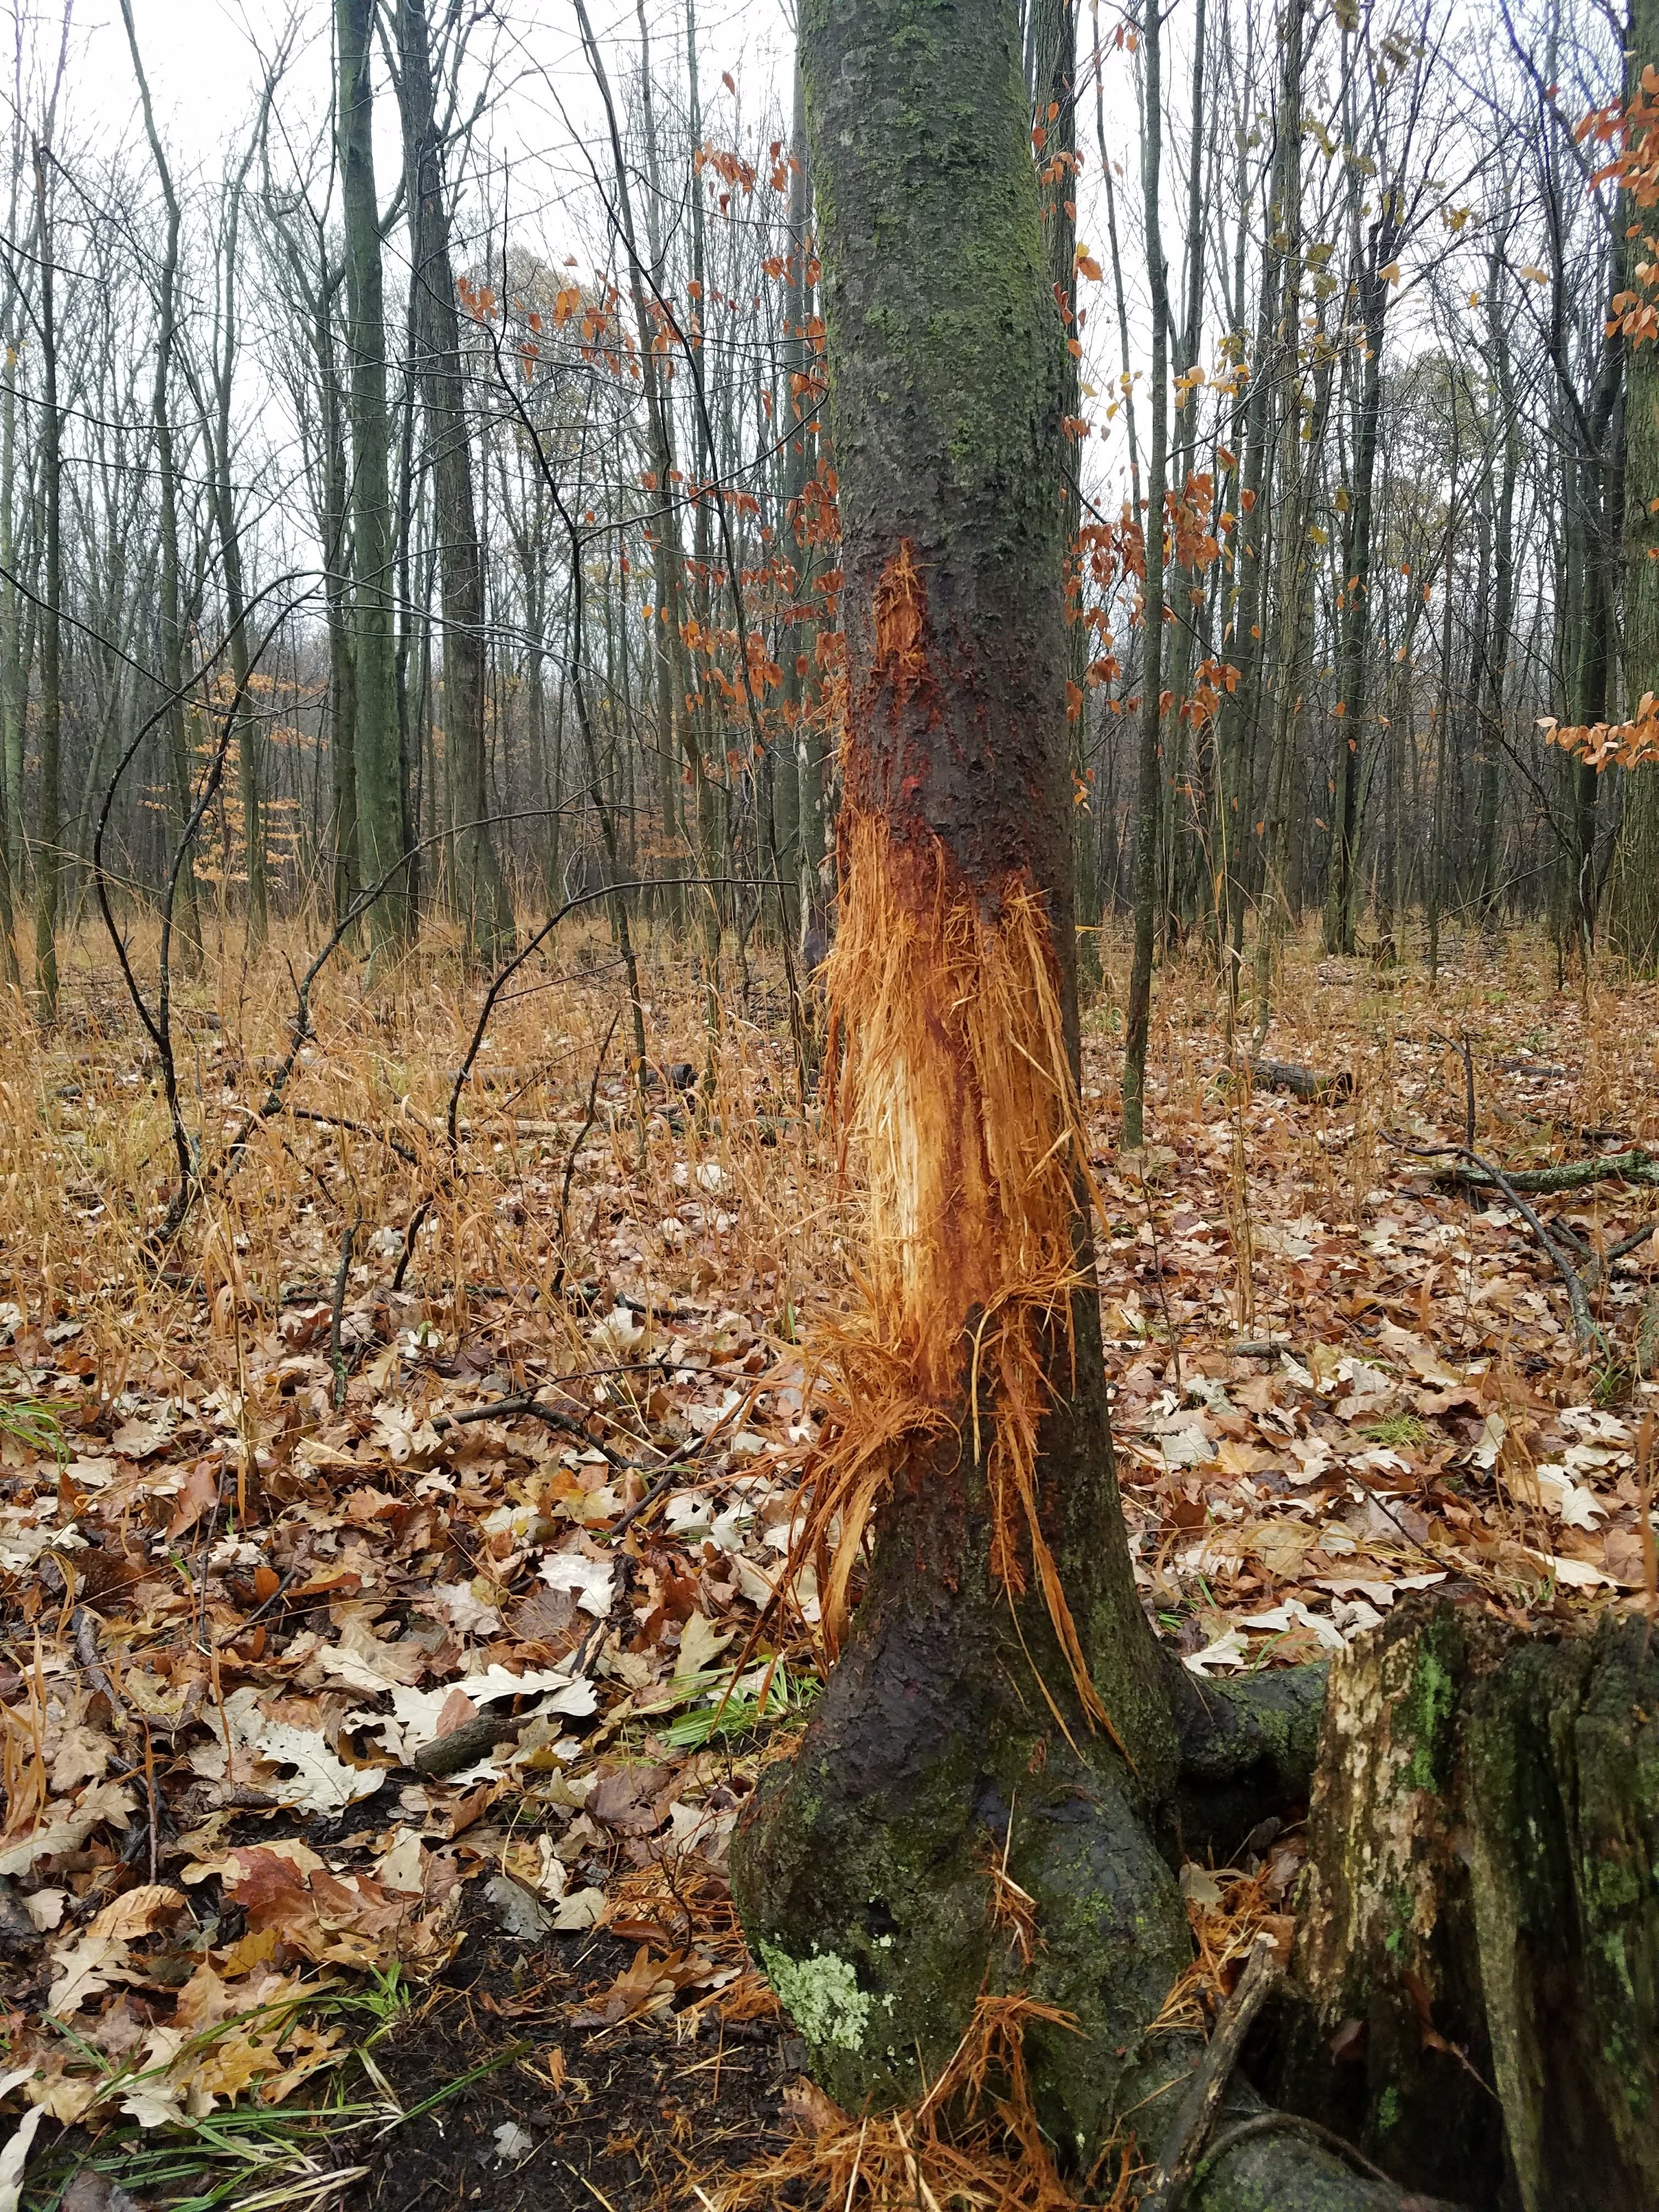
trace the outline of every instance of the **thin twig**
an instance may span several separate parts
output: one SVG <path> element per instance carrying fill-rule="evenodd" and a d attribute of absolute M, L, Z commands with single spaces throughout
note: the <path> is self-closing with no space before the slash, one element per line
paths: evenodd
<path fill-rule="evenodd" d="M 418 1164 L 416 1152 L 386 1130 L 341 1116 L 327 1115 L 313 1109 L 291 1105 L 288 1109 L 291 1118 L 356 1134 L 385 1145 L 410 1166 Z"/>
<path fill-rule="evenodd" d="M 342 1345 L 343 1314 L 353 1248 L 362 1221 L 362 1206 L 359 1200 L 353 1218 L 343 1233 L 331 1309 L 330 1353 L 333 1378 L 333 1403 L 337 1411 L 343 1407 L 346 1402 L 348 1381 Z"/>
<path fill-rule="evenodd" d="M 535 1392 L 526 1392 L 458 1413 L 434 1416 L 431 1426 L 440 1435 L 453 1427 L 491 1419 L 533 1418 L 574 1437 L 599 1453 L 614 1471 L 653 1477 L 679 1470 L 708 1445 L 710 1437 L 699 1437 L 678 1449 L 668 1460 L 651 1468 L 626 1458 L 592 1435 L 583 1421 L 541 1403 Z M 634 1508 L 619 1525 L 625 1528 L 637 1514 Z"/>

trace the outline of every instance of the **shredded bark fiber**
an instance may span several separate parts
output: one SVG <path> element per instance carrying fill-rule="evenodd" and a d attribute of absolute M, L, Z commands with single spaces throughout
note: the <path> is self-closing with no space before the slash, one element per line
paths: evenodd
<path fill-rule="evenodd" d="M 992 1569 L 1012 1598 L 1023 1594 L 1034 1571 L 1085 1712 L 1118 1741 L 1092 1681 L 1039 1515 L 1036 1474 L 1040 1425 L 1048 1405 L 1045 1350 L 1057 1334 L 1069 1346 L 1072 1293 L 1079 1282 L 1080 1190 L 1087 1187 L 1087 1150 L 1065 1032 L 1058 969 L 1044 901 L 1018 877 L 1003 882 L 990 902 L 958 882 L 943 845 L 934 837 L 899 839 L 879 817 L 851 809 L 842 828 L 843 922 L 828 968 L 832 1047 L 843 1046 L 835 1097 L 843 1145 L 858 1150 L 868 1192 L 862 1281 L 866 1305 L 835 1347 L 845 1383 L 799 1547 L 803 1557 L 824 1545 L 823 1620 L 832 1651 L 844 1632 L 852 1568 L 896 1467 L 920 1438 L 955 1428 L 987 1471 L 994 1514 Z"/>

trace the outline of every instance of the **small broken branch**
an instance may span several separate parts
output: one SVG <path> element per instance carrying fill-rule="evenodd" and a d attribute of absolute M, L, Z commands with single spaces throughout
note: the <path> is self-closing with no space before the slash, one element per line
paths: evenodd
<path fill-rule="evenodd" d="M 1249 2028 L 1281 1977 L 1282 1969 L 1271 1938 L 1262 1935 L 1256 1939 L 1242 1976 L 1195 2069 L 1194 2076 L 1166 2136 L 1141 2205 L 1141 2212 L 1177 2212 L 1212 2129 Z"/>
<path fill-rule="evenodd" d="M 592 1435 L 580 1419 L 540 1403 L 535 1393 L 530 1391 L 454 1413 L 434 1416 L 430 1425 L 439 1435 L 453 1427 L 489 1419 L 532 1418 L 573 1437 L 598 1452 L 615 1472 L 649 1475 L 655 1485 L 663 1476 L 679 1472 L 708 1444 L 713 1435 L 695 1437 L 653 1468 L 623 1457 Z M 618 1533 L 630 1524 L 646 1501 L 641 1499 L 638 1507 L 630 1508 L 619 1524 Z"/>
<path fill-rule="evenodd" d="M 534 1717 L 532 1713 L 498 1716 L 487 1711 L 457 1728 L 416 1748 L 404 1762 L 409 1768 L 430 1778 L 443 1778 L 459 1771 L 488 1757 L 497 1744 L 516 1741 Z"/>
<path fill-rule="evenodd" d="M 487 1711 L 415 1749 L 404 1763 L 410 1769 L 433 1778 L 441 1778 L 461 1771 L 489 1755 L 498 1743 L 515 1741 L 538 1715 L 532 1710 L 520 1714 L 495 1715 Z M 571 1681 L 580 1679 L 595 1644 L 607 1626 L 607 1618 L 600 1617 L 586 1631 L 562 1666 L 568 1667 Z"/>

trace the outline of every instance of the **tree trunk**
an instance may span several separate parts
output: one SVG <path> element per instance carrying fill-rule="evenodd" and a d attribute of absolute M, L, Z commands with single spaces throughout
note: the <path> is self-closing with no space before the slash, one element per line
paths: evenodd
<path fill-rule="evenodd" d="M 1506 684 L 1511 653 L 1516 582 L 1514 527 L 1520 439 L 1511 361 L 1502 306 L 1502 263 L 1496 249 L 1488 260 L 1488 295 L 1492 305 L 1491 356 L 1496 386 L 1495 432 L 1501 455 L 1496 492 L 1493 541 L 1495 598 L 1487 649 L 1481 746 L 1482 753 L 1480 848 L 1480 899 L 1482 925 L 1489 929 L 1495 924 L 1502 872 L 1502 844 L 1499 829 Z"/>
<path fill-rule="evenodd" d="M 850 2108 L 902 2103 L 941 2074 L 984 1997 L 1013 1993 L 1072 2014 L 1078 2033 L 1029 2020 L 1023 2055 L 1038 2115 L 1060 2155 L 1084 2169 L 1121 2130 L 1159 2142 L 1197 2054 L 1192 2038 L 1156 2025 L 1192 1946 L 1173 1866 L 1180 1852 L 1231 1848 L 1264 1809 L 1307 1787 L 1323 1686 L 1316 1669 L 1200 1688 L 1158 1646 L 1135 1594 L 1112 1468 L 1097 1310 L 1079 1180 L 1059 484 L 1059 364 L 1011 0 L 810 2 L 801 15 L 809 118 L 819 186 L 833 418 L 841 481 L 848 676 L 841 826 L 842 926 L 829 970 L 832 1012 L 845 1044 L 840 1105 L 868 1180 L 867 1310 L 840 1346 L 846 1399 L 812 1482 L 799 1558 L 824 1540 L 820 1586 L 831 1648 L 843 1637 L 847 1580 L 873 1515 L 876 1538 L 866 1592 L 795 1759 L 765 1769 L 733 1842 L 733 1888 L 747 1933 L 830 2092 Z M 1650 1775 L 1635 1759 L 1654 1732 L 1627 1667 L 1573 1676 L 1605 1687 L 1610 1749 L 1593 1765 L 1547 1724 L 1595 1705 L 1497 1701 L 1526 1735 L 1527 1765 L 1492 1755 L 1471 1797 L 1488 1837 L 1526 1843 L 1514 1810 L 1481 1811 L 1493 1790 L 1539 1808 L 1577 1781 L 1575 1834 L 1601 1854 L 1580 1863 L 1601 1948 L 1574 1966 L 1544 1901 L 1512 2015 L 1524 2021 L 1565 1954 L 1569 2002 L 1605 1980 L 1631 2096 L 1650 2096 L 1652 1993 Z M 1208 2212 L 1401 2212 L 1402 2198 L 1288 2122 L 1218 2140 L 1188 2201 Z M 1370 1734 L 1356 1736 L 1345 1688 L 1327 1734 L 1315 1887 L 1365 1872 L 1355 1832 L 1388 1852 L 1389 1802 L 1342 1818 L 1365 1793 L 1370 1747 L 1406 1714 L 1401 1698 L 1371 1691 Z M 1606 2122 L 1622 2172 L 1645 2174 L 1644 2109 L 1613 2116 L 1600 2094 L 1609 2069 L 1534 2041 L 1514 2063 Z M 1496 1847 L 1468 1881 L 1513 1928 L 1568 1856 L 1504 1859 Z M 1315 1910 L 1301 2021 L 1353 1986 L 1346 1923 Z M 1492 2123 L 1466 2145 L 1469 2184 L 1496 2205 L 1504 2179 Z M 999 1910 L 1004 1873 L 1030 1898 L 1037 1942 L 1025 1947 Z M 1436 1859 L 1409 1871 L 1456 1905 L 1459 1866 Z M 1586 1826 L 1584 1778 L 1605 1776 L 1609 1814 Z M 1413 2051 L 1377 2083 L 1407 2101 Z M 1635 1961 L 1634 1995 L 1611 1990 L 1619 1957 Z M 1553 1674 L 1524 1647 L 1504 1665 Z M 1576 2051 L 1597 2017 L 1581 2005 Z M 1261 2109 L 1236 2084 L 1231 2110 Z"/>
<path fill-rule="evenodd" d="M 1145 514 L 1142 658 L 1133 902 L 1134 934 L 1126 1016 L 1121 1144 L 1125 1150 L 1137 1150 L 1144 1141 L 1144 1097 L 1155 935 L 1162 744 L 1164 595 L 1164 507 L 1167 456 L 1168 355 L 1170 314 L 1159 211 L 1162 138 L 1161 15 L 1156 4 L 1147 7 L 1143 37 L 1145 75 L 1142 160 L 1143 203 L 1152 322 L 1147 496 Z"/>
<path fill-rule="evenodd" d="M 842 756 L 842 926 L 830 966 L 831 1006 L 848 1045 L 843 1092 L 872 1183 L 867 1332 L 844 1349 L 851 1400 L 832 1468 L 820 1470 L 814 1515 L 841 1514 L 839 1561 L 824 1584 L 831 1635 L 848 1553 L 878 1498 L 878 1534 L 867 1594 L 795 1761 L 768 1771 L 734 1845 L 734 1887 L 749 1936 L 806 2040 L 819 2078 L 847 2104 L 902 2100 L 948 2061 L 981 1992 L 1016 1990 L 1075 2014 L 1084 2034 L 1034 2027 L 1024 2045 L 1039 2109 L 1055 2141 L 1085 2166 L 1127 2109 L 1155 2130 L 1183 2069 L 1178 2040 L 1150 2027 L 1192 1949 L 1175 1875 L 1154 1842 L 1151 1815 L 1178 1781 L 1178 1687 L 1144 1620 L 1130 1571 L 1109 1448 L 1097 1314 L 1073 1168 L 1075 1022 L 1058 485 L 1060 370 L 1011 0 L 961 0 L 942 18 L 918 0 L 874 0 L 852 12 L 819 0 L 803 11 L 803 52 L 821 216 L 833 416 L 841 483 L 850 710 Z M 1028 1966 L 990 1914 L 996 1863 L 1035 1900 L 1041 1944 Z M 1338 2161 L 1278 2144 L 1264 2160 L 1344 2188 Z M 1284 2207 L 1358 2203 L 1294 2186 Z"/>
<path fill-rule="evenodd" d="M 193 809 L 192 758 L 187 737 L 184 692 L 185 628 L 182 612 L 179 561 L 178 477 L 171 410 L 171 374 L 177 338 L 177 293 L 182 212 L 154 118 L 129 0 L 122 0 L 122 13 L 138 88 L 146 135 L 163 196 L 167 217 L 166 243 L 158 283 L 158 328 L 152 400 L 160 508 L 161 642 L 169 812 L 174 841 L 182 841 Z M 179 963 L 188 971 L 199 969 L 203 955 L 193 856 L 188 851 L 178 855 L 173 920 L 179 949 Z"/>
<path fill-rule="evenodd" d="M 1176 1746 L 1158 1652 L 1140 1616 L 1118 1518 L 1094 1299 L 1065 1291 L 1085 1253 L 1070 1154 L 1075 1035 L 1059 486 L 1061 343 L 1039 221 L 1013 9 L 1005 0 L 963 0 L 940 19 L 914 0 L 874 0 L 851 17 L 819 0 L 801 16 L 840 482 L 850 710 L 842 756 L 841 924 L 830 980 L 872 1186 L 869 1338 L 850 1359 L 864 1387 L 842 1449 L 855 1483 L 890 1477 L 870 1589 L 795 1765 L 775 1771 L 737 1847 L 737 1890 L 750 1936 L 806 2036 L 824 2081 L 848 2101 L 901 2096 L 950 2057 L 984 1978 L 1007 1971 L 987 1912 L 993 1848 L 1041 1904 L 1047 1938 L 1032 1994 L 1082 2008 L 1103 2039 L 1091 2052 L 1066 2035 L 1044 2047 L 1068 2139 L 1103 2140 L 1123 2064 L 1103 2051 L 1133 2047 L 1188 1951 L 1175 1881 L 1136 1822 L 1136 1780 L 1086 1705 L 1103 1705 L 1146 1782 L 1173 1771 Z M 1066 1594 L 1055 1610 L 1041 1595 L 1045 1562 Z M 969 1413 L 969 1357 L 986 1383 Z M 926 117 L 927 163 L 908 151 Z"/>
<path fill-rule="evenodd" d="M 1275 516 L 1275 647 L 1268 683 L 1273 702 L 1273 739 L 1267 763 L 1262 877 L 1255 945 L 1254 1049 L 1259 1051 L 1270 1024 L 1274 961 L 1290 920 L 1289 872 L 1296 742 L 1303 707 L 1303 685 L 1313 611 L 1310 532 L 1312 519 L 1313 472 L 1309 456 L 1320 451 L 1331 386 L 1332 357 L 1324 337 L 1322 306 L 1313 337 L 1303 337 L 1304 250 L 1299 117 L 1309 37 L 1302 0 L 1293 0 L 1284 18 L 1274 218 L 1282 245 L 1278 287 L 1280 399 Z M 1304 395 L 1304 380 L 1313 384 L 1311 404 Z"/>
<path fill-rule="evenodd" d="M 1659 692 L 1659 347 L 1650 339 L 1631 341 L 1626 357 L 1624 544 L 1626 712 L 1635 714 L 1644 694 Z M 1659 773 L 1651 763 L 1632 770 L 1626 780 L 1613 884 L 1612 935 L 1616 948 L 1643 974 L 1659 970 Z M 1627 76 L 1628 94 L 1637 95 L 1644 67 L 1659 64 L 1659 6 L 1655 0 L 1632 0 Z M 1632 200 L 1626 208 L 1628 221 L 1640 221 L 1640 211 Z"/>
<path fill-rule="evenodd" d="M 1267 575 L 1271 544 L 1268 528 L 1275 388 L 1285 358 L 1280 334 L 1280 302 L 1287 204 L 1299 173 L 1298 141 L 1286 102 L 1292 89 L 1299 95 L 1303 19 L 1300 0 L 1295 0 L 1280 23 L 1281 76 L 1268 218 L 1263 228 L 1256 326 L 1245 414 L 1243 466 L 1239 480 L 1237 517 L 1231 546 L 1231 623 L 1223 626 L 1224 650 L 1230 642 L 1241 678 L 1222 705 L 1218 720 L 1216 788 L 1217 867 L 1224 873 L 1225 914 L 1223 944 L 1230 990 L 1236 998 L 1242 963 L 1245 902 L 1252 876 L 1252 804 L 1266 664 L 1264 630 L 1267 617 Z"/>
<path fill-rule="evenodd" d="M 405 852 L 404 768 L 400 751 L 394 645 L 394 558 L 380 230 L 373 157 L 372 0 L 336 0 L 338 137 L 349 310 L 354 567 L 355 769 L 362 889 L 386 883 L 369 913 L 373 963 L 377 969 L 404 948 L 413 931 L 407 871 L 398 866 Z"/>
<path fill-rule="evenodd" d="M 509 950 L 514 934 L 511 901 L 490 827 L 485 757 L 483 572 L 472 476 L 472 455 L 465 407 L 447 198 L 437 123 L 426 0 L 398 0 L 396 23 L 399 62 L 398 88 L 403 125 L 413 261 L 410 319 L 433 480 L 443 635 L 444 729 L 454 876 L 451 888 L 470 951 L 481 963 L 492 966 Z"/>
<path fill-rule="evenodd" d="M 58 337 L 55 317 L 51 210 L 47 176 L 50 151 L 37 141 L 34 151 L 38 236 L 41 258 L 40 326 L 43 387 L 41 415 L 45 554 L 43 582 L 40 742 L 34 898 L 36 986 L 42 1020 L 51 1024 L 58 1015 L 58 979 L 56 939 L 60 872 L 60 762 L 62 701 L 60 659 L 60 609 L 62 601 L 60 423 L 58 383 Z"/>
<path fill-rule="evenodd" d="M 356 764 L 356 675 L 350 580 L 349 472 L 331 303 L 333 291 L 325 264 L 319 270 L 314 333 L 320 392 L 325 553 L 325 592 L 330 672 L 328 701 L 331 782 L 331 907 L 337 923 L 349 912 L 362 886 L 358 829 Z"/>
<path fill-rule="evenodd" d="M 1355 951 L 1355 908 L 1358 865 L 1361 757 L 1370 661 L 1370 629 L 1374 480 L 1382 411 L 1382 359 L 1389 283 L 1382 271 L 1394 260 L 1398 233 L 1387 211 L 1372 224 L 1358 273 L 1359 301 L 1364 332 L 1352 480 L 1343 537 L 1342 622 L 1340 661 L 1340 700 L 1336 744 L 1335 835 L 1325 931 L 1326 950 L 1348 956 Z M 1352 191 L 1358 198 L 1359 173 L 1354 168 Z"/>
<path fill-rule="evenodd" d="M 239 340 L 237 313 L 240 219 L 246 172 L 254 150 L 252 145 L 231 189 L 223 246 L 222 273 L 222 338 L 215 362 L 214 413 L 208 445 L 213 471 L 212 498 L 223 574 L 233 679 L 239 691 L 246 694 L 250 667 L 241 549 L 232 479 L 231 402 Z M 246 699 L 237 718 L 236 740 L 239 792 L 242 812 L 247 884 L 247 936 L 250 951 L 261 949 L 267 936 L 268 913 L 259 771 L 258 719 Z"/>

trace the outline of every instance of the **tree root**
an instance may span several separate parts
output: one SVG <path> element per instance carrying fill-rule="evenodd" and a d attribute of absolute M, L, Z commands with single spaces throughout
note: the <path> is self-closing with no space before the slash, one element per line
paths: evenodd
<path fill-rule="evenodd" d="M 1448 2201 L 1401 2190 L 1396 2182 L 1336 2132 L 1300 2114 L 1256 2109 L 1216 2136 L 1180 2203 L 1180 2212 L 1455 2212 Z"/>

